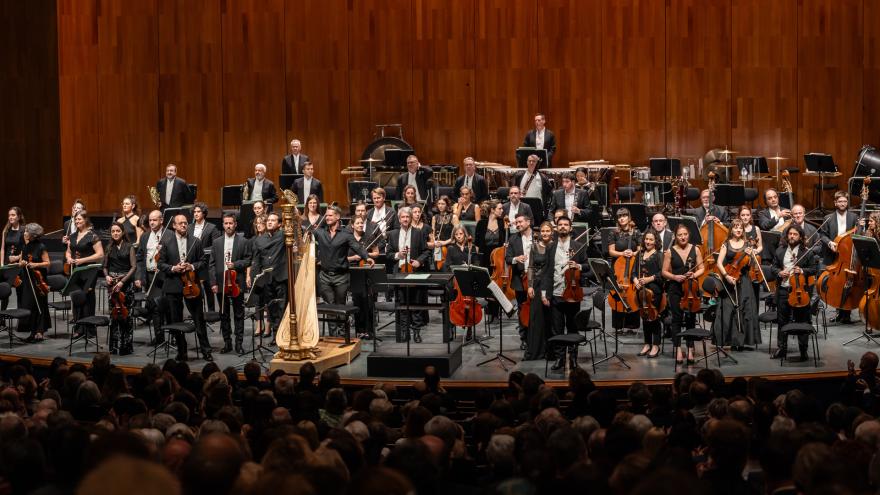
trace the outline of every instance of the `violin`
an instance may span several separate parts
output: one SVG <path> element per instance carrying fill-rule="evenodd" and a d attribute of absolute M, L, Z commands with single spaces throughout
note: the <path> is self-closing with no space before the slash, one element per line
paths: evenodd
<path fill-rule="evenodd" d="M 580 284 L 582 273 L 580 265 L 576 267 L 571 267 L 566 269 L 564 273 L 564 288 L 562 296 L 563 300 L 567 302 L 575 302 L 580 303 L 584 298 L 584 291 Z M 569 250 L 569 260 L 572 260 L 577 253 L 587 245 L 585 242 L 577 251 Z M 585 231 L 572 242 L 576 242 L 589 231 L 585 230 Z"/>
<path fill-rule="evenodd" d="M 701 304 L 701 295 L 700 284 L 697 278 L 693 277 L 688 277 L 682 284 L 683 295 L 680 304 L 680 308 L 684 311 L 691 313 L 695 313 L 699 312 Z M 692 261 L 688 259 L 687 266 L 687 271 L 691 273 L 694 269 L 694 265 Z"/>
<path fill-rule="evenodd" d="M 744 247 L 743 250 L 735 254 L 733 260 L 729 263 L 724 265 L 725 273 L 737 280 L 739 280 L 743 272 L 749 265 L 751 260 Z"/>
<path fill-rule="evenodd" d="M 237 282 L 237 270 L 228 268 L 224 272 L 224 288 L 223 290 L 226 296 L 234 298 L 238 297 L 240 294 L 240 288 Z M 227 253 L 225 261 L 228 264 L 231 260 L 231 253 Z"/>
<path fill-rule="evenodd" d="M 35 290 L 40 296 L 47 296 L 50 290 L 48 285 L 45 281 L 40 271 L 32 268 L 28 268 L 34 277 L 33 281 Z M 29 254 L 28 257 L 28 262 L 33 264 L 33 256 Z"/>
<path fill-rule="evenodd" d="M 446 261 L 448 251 L 447 246 L 439 246 L 434 248 L 435 250 L 435 266 L 438 271 L 441 271 Z M 436 242 L 442 232 L 443 228 L 447 222 L 448 215 L 441 215 L 441 222 L 439 228 L 433 232 L 434 241 Z"/>
<path fill-rule="evenodd" d="M 410 256 L 410 250 L 408 246 L 404 248 L 406 258 L 405 256 L 404 264 L 400 268 L 400 272 L 405 273 L 413 273 L 415 269 L 412 264 Z"/>
<path fill-rule="evenodd" d="M 660 309 L 654 305 L 654 293 L 646 284 L 642 284 L 641 288 L 638 291 L 638 305 L 641 318 L 646 321 L 656 321 L 659 317 Z M 641 277 L 646 277 L 647 275 L 642 264 L 643 260 L 641 254 L 639 254 L 638 265 L 639 263 L 639 272 Z"/>
<path fill-rule="evenodd" d="M 749 270 L 748 276 L 752 281 L 760 283 L 767 283 L 767 281 L 762 268 L 761 267 L 761 256 L 754 251 L 757 249 L 757 238 L 753 238 L 749 240 L 753 252 L 751 256 L 752 260 Z M 769 286 L 768 291 L 769 293 Z"/>
<path fill-rule="evenodd" d="M 183 286 L 183 297 L 186 299 L 194 299 L 200 297 L 201 293 L 200 282 L 194 270 L 190 270 L 180 274 L 180 279 Z M 181 263 L 185 262 L 186 257 L 188 257 L 189 252 L 181 259 Z M 189 251 L 191 251 L 195 243 L 191 242 L 190 244 Z"/>
<path fill-rule="evenodd" d="M 111 292 L 110 300 L 113 306 L 111 310 L 111 319 L 116 320 L 124 320 L 128 318 L 129 312 L 126 302 L 126 297 L 123 290 L 118 290 L 114 287 L 120 280 L 113 280 L 114 289 Z"/>

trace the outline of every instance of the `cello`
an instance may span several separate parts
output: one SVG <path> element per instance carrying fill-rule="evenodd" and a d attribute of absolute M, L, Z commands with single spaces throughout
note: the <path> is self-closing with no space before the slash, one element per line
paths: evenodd
<path fill-rule="evenodd" d="M 512 288 L 511 283 L 511 268 L 506 264 L 505 259 L 507 247 L 507 242 L 503 246 L 493 249 L 490 255 L 490 260 L 493 267 L 493 271 L 491 275 L 491 280 L 496 283 L 508 299 L 512 301 L 515 296 L 515 292 Z"/>
<path fill-rule="evenodd" d="M 717 270 L 717 261 L 715 257 L 728 235 L 728 229 L 717 220 L 710 222 L 705 222 L 700 229 L 701 237 L 703 241 L 702 247 L 705 254 L 704 263 L 705 268 L 703 273 L 699 278 L 699 286 L 701 286 L 706 277 Z M 708 177 L 709 204 L 707 215 L 712 210 L 716 176 L 714 172 L 709 172 Z"/>
<path fill-rule="evenodd" d="M 858 226 L 844 233 L 838 234 L 834 241 L 837 245 L 837 257 L 835 261 L 827 266 L 817 279 L 816 289 L 819 296 L 827 305 L 843 310 L 851 310 L 859 307 L 861 300 L 865 293 L 865 282 L 864 277 L 859 276 L 861 266 L 854 249 L 852 236 L 857 232 L 861 232 L 862 228 Z M 868 186 L 871 181 L 870 177 L 865 177 L 861 191 L 861 204 L 859 218 L 865 218 L 865 209 L 869 192 Z"/>
<path fill-rule="evenodd" d="M 449 306 L 449 319 L 452 324 L 462 328 L 466 328 L 475 326 L 483 319 L 483 312 L 482 308 L 477 302 L 475 297 L 471 296 L 463 296 L 462 292 L 458 284 L 457 279 L 454 279 L 454 288 L 457 292 L 457 296 Z M 469 241 L 468 247 L 468 251 L 466 260 L 468 265 L 470 264 L 471 252 L 472 247 Z"/>
<path fill-rule="evenodd" d="M 614 269 L 616 281 L 622 292 L 622 295 L 613 289 L 609 293 L 607 300 L 609 305 L 613 311 L 620 312 L 632 312 L 637 310 L 638 306 L 638 298 L 635 287 L 631 282 L 635 265 L 634 257 L 639 255 L 637 250 L 635 255 L 629 258 L 622 256 L 618 257 L 614 264 Z M 632 235 L 629 239 L 628 249 L 632 250 Z M 634 222 L 630 221 L 630 229 L 634 229 Z"/>

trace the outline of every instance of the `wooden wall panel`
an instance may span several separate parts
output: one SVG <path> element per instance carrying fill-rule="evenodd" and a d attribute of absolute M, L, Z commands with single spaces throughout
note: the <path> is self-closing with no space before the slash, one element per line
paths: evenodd
<path fill-rule="evenodd" d="M 119 210 L 123 195 L 136 194 L 143 201 L 147 201 L 145 186 L 156 181 L 155 167 L 158 160 L 158 35 L 155 1 L 100 0 L 98 15 L 98 77 L 100 150 L 97 173 L 88 177 L 98 188 L 98 202 L 87 206 L 93 210 Z"/>
<path fill-rule="evenodd" d="M 880 84 L 877 83 L 880 79 L 880 28 L 876 21 L 880 16 L 880 0 L 864 0 L 864 13 L 862 17 L 864 22 L 864 58 L 863 65 L 864 69 L 863 82 L 864 99 L 863 104 L 863 124 L 862 143 L 880 147 Z"/>
<path fill-rule="evenodd" d="M 556 135 L 559 150 L 554 158 L 553 167 L 566 167 L 569 161 L 589 159 L 602 156 L 602 40 L 604 36 L 601 2 L 586 2 L 579 0 L 550 0 L 540 2 L 537 14 L 537 63 L 539 79 L 539 108 L 547 114 L 548 126 Z"/>
<path fill-rule="evenodd" d="M 604 158 L 617 163 L 643 164 L 652 156 L 661 157 L 666 155 L 666 45 L 665 0 L 613 0 L 605 3 L 602 26 L 604 30 L 602 49 L 602 102 L 603 154 L 593 158 Z"/>
<path fill-rule="evenodd" d="M 279 175 L 280 162 L 285 150 L 284 41 L 284 4 L 282 0 L 220 0 L 222 31 L 223 103 L 223 140 L 225 168 L 225 184 L 237 184 L 252 176 L 255 163 L 265 163 L 268 169 L 267 176 L 274 179 Z"/>
<path fill-rule="evenodd" d="M 537 2 L 526 0 L 476 0 L 476 89 L 475 94 L 477 150 L 475 158 L 479 160 L 506 163 L 515 163 L 514 150 L 520 146 L 526 133 L 533 127 L 533 116 L 535 112 L 548 111 L 539 107 L 539 90 L 535 67 L 537 63 Z M 553 123 L 552 119 L 547 125 L 552 129 Z"/>
<path fill-rule="evenodd" d="M 163 175 L 167 163 L 176 163 L 180 177 L 198 185 L 198 198 L 211 204 L 220 204 L 220 189 L 224 184 L 224 165 L 222 119 L 222 81 L 220 15 L 220 4 L 214 0 L 158 0 L 159 56 L 158 109 L 159 159 L 150 165 L 152 184 Z M 137 193 L 149 204 L 142 187 Z"/>
<path fill-rule="evenodd" d="M 473 0 L 416 0 L 414 16 L 413 69 L 413 136 L 419 147 L 421 163 L 447 163 L 460 165 L 464 157 L 474 155 L 476 138 L 475 131 L 475 16 Z"/>
<path fill-rule="evenodd" d="M 317 175 L 324 185 L 325 198 L 340 200 L 347 198 L 345 178 L 339 172 L 351 163 L 349 127 L 349 105 L 350 101 L 348 44 L 347 2 L 343 0 L 324 1 L 318 0 L 287 0 L 285 4 L 284 40 L 285 44 L 285 140 L 273 148 L 272 165 L 280 168 L 280 160 L 287 152 L 287 143 L 294 138 L 301 139 L 306 154 L 314 161 Z M 339 15 L 325 15 L 329 11 Z"/>
<path fill-rule="evenodd" d="M 728 0 L 668 0 L 666 13 L 667 33 L 667 77 L 666 81 L 667 115 L 667 152 L 669 156 L 685 158 L 699 157 L 707 150 L 720 146 L 728 146 L 731 141 L 731 94 L 730 90 L 731 62 L 730 4 Z"/>

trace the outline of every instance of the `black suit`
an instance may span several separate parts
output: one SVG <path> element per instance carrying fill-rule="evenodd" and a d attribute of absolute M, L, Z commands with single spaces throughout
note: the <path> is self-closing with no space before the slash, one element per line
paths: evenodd
<path fill-rule="evenodd" d="M 584 222 L 588 221 L 590 204 L 588 195 L 585 191 L 575 188 L 574 193 L 575 197 L 574 206 L 581 210 L 570 220 L 578 222 Z M 553 214 L 557 209 L 566 209 L 565 196 L 565 190 L 561 188 L 553 191 L 552 195 L 550 211 L 548 215 Z"/>
<path fill-rule="evenodd" d="M 534 227 L 535 219 L 533 213 L 530 206 L 526 203 L 520 202 L 517 211 L 517 215 L 522 214 L 531 219 L 531 223 Z M 510 211 L 511 207 L 511 203 L 509 201 L 502 204 L 503 214 L 504 218 L 509 218 Z M 511 221 L 511 227 L 513 224 Z"/>
<path fill-rule="evenodd" d="M 770 210 L 766 208 L 760 211 L 757 216 L 757 224 L 759 228 L 763 231 L 771 231 L 777 226 L 779 217 L 773 217 Z"/>
<path fill-rule="evenodd" d="M 212 293 L 209 282 L 209 263 L 206 262 L 198 274 L 199 277 L 202 281 L 205 292 L 206 303 L 208 311 L 214 311 L 215 307 L 215 298 Z M 212 223 L 206 220 L 200 236 L 203 247 L 209 249 L 215 239 L 221 236 L 221 231 Z M 195 226 L 195 222 L 188 224 L 187 234 L 191 236 L 194 235 Z"/>
<path fill-rule="evenodd" d="M 278 199 L 276 188 L 273 182 L 268 179 L 264 178 L 262 190 L 262 200 L 267 203 L 271 204 L 276 202 Z M 248 190 L 249 194 L 247 198 L 242 198 L 245 200 L 253 200 L 254 194 L 254 190 L 255 178 L 250 178 L 247 180 Z"/>
<path fill-rule="evenodd" d="M 544 138 L 543 149 L 547 150 L 548 159 L 546 164 L 539 163 L 539 168 L 548 168 L 552 167 L 552 158 L 556 151 L 557 147 L 555 136 L 550 130 L 545 128 L 544 133 Z M 536 135 L 537 131 L 535 129 L 531 129 L 524 138 L 523 147 L 536 147 Z"/>
<path fill-rule="evenodd" d="M 777 309 L 777 340 L 779 349 L 784 352 L 788 349 L 786 338 L 782 338 L 781 329 L 790 322 L 810 322 L 810 305 L 800 308 L 792 308 L 788 303 L 788 298 L 790 291 L 790 287 L 783 287 L 784 280 L 779 279 L 779 273 L 784 270 L 784 263 L 788 245 L 786 243 L 776 249 L 770 276 L 777 281 L 776 297 Z M 799 246 L 796 260 L 800 258 L 797 264 L 803 271 L 807 278 L 815 276 L 818 270 L 818 258 L 815 254 L 816 248 L 812 250 L 809 254 L 805 254 L 805 249 Z M 808 345 L 808 335 L 798 335 L 800 353 L 805 355 Z M 808 293 L 812 293 L 812 286 L 807 286 Z"/>
<path fill-rule="evenodd" d="M 256 278 L 265 268 L 272 268 L 271 275 L 265 275 L 261 284 L 264 288 L 263 294 L 268 302 L 276 299 L 281 301 L 269 306 L 270 324 L 273 331 L 277 331 L 279 325 L 288 301 L 287 285 L 288 275 L 288 261 L 283 232 L 280 228 L 271 235 L 265 235 L 254 238 L 251 245 L 252 265 L 252 278 Z"/>
<path fill-rule="evenodd" d="M 487 183 L 484 177 L 480 174 L 476 174 L 471 178 L 472 200 L 473 202 L 478 204 L 489 199 L 489 192 Z M 460 195 L 460 190 L 465 184 L 465 176 L 461 176 L 456 179 L 454 186 L 452 197 L 452 201 L 457 201 Z"/>
<path fill-rule="evenodd" d="M 186 182 L 178 177 L 174 179 L 170 203 L 166 203 L 166 196 L 167 178 L 160 179 L 157 183 L 156 187 L 161 201 L 161 205 L 160 209 L 164 211 L 167 207 L 175 208 L 180 207 L 186 204 L 191 204 L 194 200 L 190 190 Z"/>
<path fill-rule="evenodd" d="M 419 196 L 423 201 L 427 199 L 428 195 L 428 181 L 432 176 L 433 173 L 431 169 L 420 166 L 415 175 L 418 192 Z M 397 196 L 401 201 L 403 198 L 403 191 L 408 182 L 409 171 L 408 170 L 398 176 L 396 188 L 397 190 Z"/>
<path fill-rule="evenodd" d="M 838 225 L 836 217 L 837 213 L 833 212 L 825 217 L 821 228 L 818 235 L 821 242 L 824 248 L 824 263 L 827 265 L 833 263 L 837 257 L 837 253 L 833 251 L 828 247 L 828 243 L 834 241 L 837 236 L 846 233 L 838 231 Z M 845 216 L 845 224 L 846 232 L 856 227 L 859 218 L 855 213 L 847 212 Z"/>
<path fill-rule="evenodd" d="M 408 330 L 418 331 L 419 328 L 427 324 L 422 311 L 416 310 L 398 310 L 395 314 L 395 326 L 396 340 L 401 343 L 408 340 Z M 410 237 L 409 241 L 410 249 L 409 259 L 418 261 L 420 265 L 414 272 L 427 272 L 431 253 L 427 246 L 427 240 L 422 235 L 422 230 L 410 228 L 409 233 Z M 402 251 L 399 237 L 400 229 L 388 231 L 386 242 L 386 252 L 387 262 L 395 273 L 400 271 L 399 264 L 401 260 L 397 259 L 397 254 Z M 427 294 L 424 290 L 398 288 L 395 297 L 402 305 L 409 301 L 416 305 L 427 301 Z"/>
<path fill-rule="evenodd" d="M 580 309 L 581 301 L 573 302 L 566 301 L 560 296 L 554 294 L 555 282 L 555 261 L 559 244 L 557 240 L 547 247 L 547 265 L 543 272 L 543 279 L 541 286 L 546 290 L 551 303 L 552 324 L 550 333 L 548 338 L 566 333 L 578 333 L 575 321 L 575 316 Z M 568 249 L 576 252 L 572 260 L 579 264 L 583 274 L 588 272 L 589 268 L 585 249 L 580 249 L 583 245 L 570 239 Z M 572 360 L 576 361 L 576 347 L 572 352 Z M 554 349 L 548 349 L 551 354 L 557 354 Z"/>
<path fill-rule="evenodd" d="M 162 246 L 158 263 L 158 268 L 165 276 L 163 287 L 163 294 L 168 304 L 170 323 L 178 323 L 183 321 L 183 309 L 184 303 L 192 317 L 202 354 L 206 357 L 211 355 L 211 350 L 207 335 L 203 311 L 202 294 L 195 298 L 189 299 L 183 298 L 183 290 L 184 286 L 181 277 L 182 273 L 176 273 L 171 269 L 178 264 L 182 258 L 178 248 L 178 242 L 176 232 Z M 193 266 L 193 270 L 196 274 L 200 272 L 207 259 L 201 242 L 197 237 L 187 235 L 187 250 L 184 260 Z M 186 360 L 187 346 L 185 334 L 179 333 L 176 337 L 177 342 L 178 358 Z"/>
<path fill-rule="evenodd" d="M 324 203 L 324 196 L 323 187 L 319 179 L 312 176 L 309 192 L 309 194 L 315 194 L 318 198 L 319 203 Z M 301 177 L 294 180 L 293 191 L 297 196 L 300 203 L 305 204 L 307 196 L 304 192 L 304 187 L 305 179 Z"/>
<path fill-rule="evenodd" d="M 664 252 L 668 250 L 673 243 L 675 238 L 674 233 L 667 228 L 660 232 L 656 231 L 652 227 L 651 230 L 655 234 L 658 246 L 658 250 Z"/>
<path fill-rule="evenodd" d="M 697 224 L 700 228 L 702 226 L 707 215 L 706 207 L 701 206 L 697 208 L 687 209 L 686 212 L 696 218 Z M 712 205 L 711 210 L 713 215 L 720 220 L 723 224 L 727 224 L 728 220 L 727 210 L 717 205 Z"/>
<path fill-rule="evenodd" d="M 281 165 L 281 174 L 302 174 L 302 171 L 304 164 L 310 161 L 309 156 L 301 153 L 296 157 L 291 154 L 286 155 L 282 160 Z"/>
<path fill-rule="evenodd" d="M 145 299 L 146 310 L 150 313 L 151 323 L 155 336 L 155 343 L 164 342 L 164 333 L 160 331 L 163 320 L 168 321 L 166 304 L 161 292 L 164 276 L 161 271 L 148 272 L 146 267 L 147 251 L 147 245 L 151 236 L 155 237 L 155 233 L 148 229 L 140 238 L 136 246 L 136 265 L 135 280 L 140 282 L 142 289 L 145 293 L 149 290 L 154 277 L 158 277 L 153 290 L 154 297 Z M 173 231 L 169 229 L 163 229 L 159 242 L 160 246 L 167 242 L 173 235 Z"/>
<path fill-rule="evenodd" d="M 221 235 L 214 240 L 211 245 L 211 254 L 208 272 L 211 286 L 218 286 L 217 296 L 222 299 L 221 333 L 228 347 L 231 343 L 230 305 L 234 314 L 235 330 L 235 341 L 236 347 L 240 347 L 243 341 L 244 329 L 244 295 L 247 289 L 246 284 L 246 269 L 251 263 L 251 255 L 249 251 L 249 243 L 242 235 L 237 233 L 234 237 L 230 260 L 234 265 L 232 269 L 236 274 L 236 280 L 240 293 L 238 297 L 233 297 L 228 293 L 224 295 L 223 288 L 226 263 L 225 254 L 225 235 Z"/>
<path fill-rule="evenodd" d="M 522 305 L 528 298 L 527 288 L 522 284 L 522 278 L 526 271 L 523 264 L 519 262 L 514 262 L 514 258 L 524 254 L 529 255 L 531 248 L 530 246 L 527 252 L 524 248 L 523 241 L 521 233 L 517 232 L 508 238 L 508 247 L 505 254 L 505 261 L 511 268 L 511 286 L 514 290 L 516 299 L 519 307 L 519 311 L 523 310 Z M 528 334 L 528 326 L 519 326 L 518 332 L 522 341 L 525 342 Z M 533 233 L 532 238 L 532 243 L 537 242 L 538 238 Z M 535 281 L 530 280 L 528 284 L 535 284 Z"/>

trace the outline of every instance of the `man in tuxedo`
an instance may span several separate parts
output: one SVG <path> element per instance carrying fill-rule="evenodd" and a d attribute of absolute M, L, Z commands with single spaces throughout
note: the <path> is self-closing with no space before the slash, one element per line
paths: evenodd
<path fill-rule="evenodd" d="M 193 223 L 188 226 L 188 235 L 198 238 L 202 241 L 202 245 L 207 249 L 212 245 L 213 241 L 221 235 L 220 230 L 213 224 L 207 221 L 208 211 L 208 207 L 206 203 L 202 202 L 196 202 L 193 207 Z M 204 263 L 198 275 L 203 284 L 207 308 L 210 312 L 215 310 L 215 299 L 211 294 L 211 289 L 209 277 L 209 268 L 208 263 Z"/>
<path fill-rule="evenodd" d="M 177 208 L 190 203 L 194 200 L 190 189 L 185 181 L 177 176 L 177 168 L 175 164 L 168 164 L 166 168 L 166 177 L 158 181 L 156 186 L 161 202 L 160 209 L 164 211 L 167 208 Z"/>
<path fill-rule="evenodd" d="M 658 246 L 659 250 L 664 252 L 667 251 L 674 241 L 674 235 L 668 227 L 668 222 L 666 216 L 662 213 L 657 212 L 652 218 L 652 228 L 656 235 L 658 240 Z"/>
<path fill-rule="evenodd" d="M 427 272 L 431 252 L 427 246 L 427 240 L 422 235 L 422 230 L 411 228 L 412 215 L 410 207 L 402 207 L 398 212 L 399 228 L 387 233 L 386 256 L 393 268 L 394 272 L 400 272 L 404 264 L 410 262 L 415 272 Z M 417 343 L 421 342 L 420 330 L 426 324 L 418 310 L 407 311 L 401 310 L 395 313 L 395 326 L 397 342 L 407 342 L 409 331 L 413 331 L 413 340 Z M 397 301 L 410 301 L 414 304 L 418 304 L 420 295 L 428 296 L 423 290 L 409 288 L 397 289 Z"/>
<path fill-rule="evenodd" d="M 527 159 L 527 169 L 519 172 L 514 176 L 513 184 L 520 188 L 522 198 L 535 198 L 540 200 L 542 205 L 546 205 L 550 200 L 552 193 L 552 186 L 548 177 L 542 172 L 538 170 L 538 155 L 530 155 Z M 533 211 L 535 223 L 540 223 L 545 218 L 543 207 L 541 211 Z"/>
<path fill-rule="evenodd" d="M 545 168 L 552 168 L 552 158 L 556 151 L 557 147 L 555 136 L 550 130 L 545 127 L 546 119 L 544 114 L 538 112 L 534 117 L 535 128 L 528 132 L 524 139 L 522 147 L 530 147 L 547 150 L 547 162 Z"/>
<path fill-rule="evenodd" d="M 785 222 L 791 218 L 791 210 L 781 208 L 779 201 L 779 194 L 775 189 L 769 188 L 764 192 L 766 208 L 760 211 L 756 222 L 762 231 L 769 231 L 781 229 Z"/>
<path fill-rule="evenodd" d="M 407 171 L 399 175 L 397 181 L 397 197 L 403 199 L 403 189 L 410 184 L 416 186 L 417 196 L 416 200 L 420 202 L 428 199 L 429 181 L 433 175 L 431 169 L 421 166 L 418 159 L 415 155 L 409 155 L 406 160 Z"/>
<path fill-rule="evenodd" d="M 843 234 L 856 227 L 859 219 L 856 214 L 848 211 L 849 203 L 848 192 L 841 190 L 834 193 L 835 203 L 835 212 L 826 216 L 819 231 L 819 239 L 824 247 L 824 259 L 823 261 L 826 266 L 833 263 L 838 257 L 838 247 L 835 240 L 838 236 Z M 831 321 L 847 324 L 851 323 L 851 315 L 849 310 L 838 309 L 837 316 Z"/>
<path fill-rule="evenodd" d="M 516 232 L 515 219 L 521 213 L 525 215 L 532 223 L 534 219 L 531 209 L 529 205 L 520 201 L 521 195 L 520 187 L 514 185 L 509 188 L 508 201 L 503 204 L 502 208 L 504 217 L 508 218 L 510 228 L 511 232 Z"/>
<path fill-rule="evenodd" d="M 211 254 L 209 272 L 210 283 L 212 292 L 222 299 L 221 306 L 221 331 L 224 341 L 224 346 L 220 352 L 225 355 L 233 350 L 232 335 L 232 326 L 230 322 L 230 307 L 234 315 L 235 333 L 235 340 L 234 351 L 239 354 L 244 354 L 243 346 L 244 330 L 244 295 L 246 291 L 246 276 L 245 271 L 251 263 L 251 255 L 249 251 L 249 244 L 242 234 L 236 233 L 237 225 L 235 212 L 223 214 L 223 235 L 214 239 L 211 245 Z M 229 292 L 224 292 L 225 275 L 228 270 L 233 270 L 236 274 L 236 283 L 239 288 L 239 294 L 236 298 Z"/>
<path fill-rule="evenodd" d="M 154 337 L 150 344 L 152 346 L 158 345 L 164 342 L 164 333 L 160 331 L 163 321 L 167 321 L 167 310 L 162 293 L 164 275 L 158 270 L 157 257 L 161 245 L 166 245 L 172 235 L 172 230 L 166 230 L 163 224 L 163 216 L 160 210 L 152 210 L 148 216 L 148 222 L 149 230 L 142 234 L 138 241 L 136 252 L 136 270 L 134 284 L 136 288 L 145 292 L 153 286 L 153 296 L 147 295 L 145 306 L 150 316 Z"/>
<path fill-rule="evenodd" d="M 281 168 L 281 174 L 302 174 L 305 164 L 310 162 L 309 156 L 301 153 L 301 142 L 297 139 L 292 139 L 289 144 L 289 154 L 282 159 Z"/>
<path fill-rule="evenodd" d="M 202 294 L 194 298 L 184 298 L 182 277 L 188 273 L 198 273 L 206 262 L 206 256 L 200 240 L 188 234 L 188 221 L 185 215 L 179 214 L 174 217 L 174 235 L 162 245 L 159 256 L 158 269 L 164 274 L 163 293 L 168 305 L 170 323 L 178 323 L 183 321 L 183 309 L 184 303 L 193 320 L 203 359 L 207 361 L 213 361 L 212 354 L 204 320 Z M 187 361 L 187 344 L 185 334 L 178 332 L 176 338 L 177 360 Z"/>
<path fill-rule="evenodd" d="M 567 172 L 562 175 L 562 188 L 553 191 L 552 195 L 550 211 L 563 210 L 565 211 L 569 219 L 573 221 L 584 222 L 588 220 L 590 206 L 587 192 L 581 189 L 576 188 L 575 174 Z"/>
<path fill-rule="evenodd" d="M 581 248 L 582 244 L 573 240 L 571 235 L 572 221 L 564 216 L 558 219 L 556 241 L 547 247 L 547 261 L 553 263 L 553 269 L 544 270 L 544 279 L 541 283 L 542 291 L 542 303 L 551 307 L 552 319 L 551 336 L 561 335 L 567 333 L 578 333 L 575 321 L 575 316 L 580 309 L 580 301 L 567 301 L 562 297 L 565 289 L 565 273 L 570 268 L 580 268 L 584 274 L 590 269 L 587 260 L 586 251 Z M 547 349 L 551 356 L 555 354 L 557 360 L 552 369 L 557 370 L 562 369 L 564 365 L 564 352 L 558 349 Z M 570 353 L 571 369 L 577 368 L 577 345 Z M 577 253 L 573 258 L 568 254 L 572 251 Z"/>
<path fill-rule="evenodd" d="M 254 169 L 254 177 L 247 179 L 248 197 L 243 199 L 254 201 L 259 200 L 269 204 L 275 203 L 278 199 L 277 192 L 274 183 L 266 177 L 267 168 L 263 163 L 257 163 Z"/>
<path fill-rule="evenodd" d="M 456 179 L 453 190 L 453 201 L 457 201 L 459 197 L 461 187 L 469 187 L 473 194 L 472 201 L 477 204 L 489 199 L 489 194 L 487 182 L 483 176 L 476 173 L 476 166 L 473 157 L 466 157 L 463 162 L 465 174 Z"/>
<path fill-rule="evenodd" d="M 725 209 L 717 205 L 712 204 L 710 209 L 710 193 L 708 189 L 704 189 L 701 193 L 700 199 L 702 203 L 700 207 L 687 210 L 687 213 L 695 217 L 700 228 L 706 221 L 716 221 L 726 225 L 728 219 L 728 215 Z"/>
<path fill-rule="evenodd" d="M 318 198 L 319 203 L 324 203 L 324 197 L 323 188 L 320 181 L 313 176 L 314 166 L 311 162 L 306 162 L 302 167 L 303 177 L 297 178 L 294 182 L 294 192 L 301 203 L 305 203 L 310 194 L 315 194 Z"/>
<path fill-rule="evenodd" d="M 267 280 L 264 293 L 268 301 L 276 301 L 269 304 L 270 325 L 273 333 L 277 331 L 279 325 L 288 301 L 287 283 L 288 279 L 288 260 L 280 218 L 277 213 L 273 212 L 268 214 L 266 222 L 267 234 L 256 238 L 251 247 L 252 259 L 252 272 L 254 279 L 265 269 L 272 268 L 271 274 L 264 276 L 263 280 Z"/>
<path fill-rule="evenodd" d="M 526 216 L 523 211 L 516 215 L 515 224 L 517 233 L 509 237 L 505 260 L 512 268 L 511 279 L 511 286 L 514 290 L 519 307 L 528 299 L 527 289 L 522 282 L 523 275 L 527 273 L 530 262 L 530 252 L 533 241 L 533 235 L 530 218 Z M 520 326 L 519 333 L 521 340 L 521 348 L 525 349 L 528 331 L 528 326 Z"/>
<path fill-rule="evenodd" d="M 772 358 L 784 358 L 787 354 L 787 338 L 783 336 L 781 331 L 784 326 L 791 322 L 810 322 L 810 305 L 799 308 L 792 308 L 788 302 L 791 287 L 790 278 L 791 274 L 803 273 L 808 280 L 818 272 L 818 259 L 813 252 L 806 255 L 807 247 L 804 243 L 805 233 L 801 228 L 795 225 L 790 225 L 783 234 L 785 241 L 777 250 L 771 270 L 771 276 L 777 280 L 776 298 L 777 306 L 777 337 L 778 347 Z M 808 335 L 802 333 L 798 338 L 801 362 L 807 360 Z M 807 286 L 808 293 L 812 293 L 812 286 Z"/>

